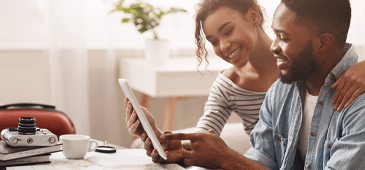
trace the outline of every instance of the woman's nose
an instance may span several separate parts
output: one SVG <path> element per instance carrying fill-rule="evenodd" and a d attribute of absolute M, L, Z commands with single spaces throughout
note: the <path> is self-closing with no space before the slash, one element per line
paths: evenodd
<path fill-rule="evenodd" d="M 229 41 L 225 40 L 221 40 L 220 44 L 220 48 L 222 52 L 227 55 L 226 53 L 230 52 L 229 51 L 229 48 L 231 44 Z"/>

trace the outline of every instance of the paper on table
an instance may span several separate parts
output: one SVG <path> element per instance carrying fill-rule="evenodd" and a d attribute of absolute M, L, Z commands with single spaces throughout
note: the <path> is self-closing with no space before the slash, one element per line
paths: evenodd
<path fill-rule="evenodd" d="M 34 169 L 39 170 L 62 169 L 60 170 L 78 169 L 93 170 L 97 170 L 112 169 L 117 170 L 121 169 L 126 170 L 163 170 L 167 169 L 171 170 L 179 170 L 186 169 L 177 164 L 160 164 L 152 162 L 151 158 L 147 156 L 144 149 L 118 149 L 116 153 L 112 154 L 108 154 L 95 152 L 86 153 L 85 159 L 71 160 L 66 159 L 62 153 L 63 152 L 53 153 L 49 159 L 53 162 L 50 164 L 41 165 L 25 166 L 8 168 L 15 170 L 25 170 L 29 169 L 34 170 Z"/>

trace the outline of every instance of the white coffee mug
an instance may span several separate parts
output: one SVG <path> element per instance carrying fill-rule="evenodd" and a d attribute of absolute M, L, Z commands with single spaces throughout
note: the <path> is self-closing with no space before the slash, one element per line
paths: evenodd
<path fill-rule="evenodd" d="M 94 141 L 90 141 L 90 137 L 85 135 L 71 134 L 67 134 L 69 135 L 61 135 L 60 138 L 60 142 L 64 144 L 62 146 L 63 154 L 64 156 L 69 159 L 83 159 L 87 152 L 91 152 L 97 149 L 98 145 L 98 143 Z"/>

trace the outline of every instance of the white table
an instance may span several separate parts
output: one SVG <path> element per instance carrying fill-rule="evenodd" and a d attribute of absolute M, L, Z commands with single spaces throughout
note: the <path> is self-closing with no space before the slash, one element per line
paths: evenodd
<path fill-rule="evenodd" d="M 163 65 L 150 65 L 143 59 L 127 59 L 123 60 L 120 66 L 120 73 L 121 77 L 126 79 L 133 90 L 137 91 L 142 93 L 140 104 L 148 109 L 152 98 L 161 97 L 166 97 L 167 101 L 165 111 L 164 125 L 163 130 L 173 130 L 173 126 L 176 102 L 179 100 L 195 96 L 207 96 L 211 86 L 218 74 L 218 72 L 232 66 L 228 63 L 217 57 L 213 57 L 209 58 L 209 64 L 206 72 L 205 69 L 206 63 L 204 62 L 199 68 L 201 75 L 197 70 L 198 62 L 196 57 L 181 57 L 179 58 L 171 58 Z"/>
<path fill-rule="evenodd" d="M 185 168 L 180 165 L 176 163 L 172 164 L 162 164 L 154 163 L 150 157 L 146 155 L 146 151 L 143 149 L 119 149 L 114 153 L 109 153 L 88 152 L 84 158 L 85 159 L 66 159 L 61 152 L 52 153 L 50 157 L 51 163 L 22 166 L 7 167 L 6 170 L 76 170 L 104 170 L 108 169 L 119 170 L 131 169 L 136 170 L 152 169 L 161 170 L 168 170 L 172 169 L 181 170 L 185 170 Z M 196 166 L 192 168 L 197 168 Z"/>
<path fill-rule="evenodd" d="M 117 153 L 110 153 L 88 152 L 84 159 L 66 159 L 61 152 L 52 153 L 50 157 L 51 163 L 30 165 L 17 166 L 11 167 L 0 167 L 1 170 L 41 170 L 58 170 L 56 169 L 69 170 L 79 169 L 86 170 L 93 170 L 116 169 L 114 170 L 123 169 L 134 169 L 138 170 L 147 169 L 151 169 L 166 170 L 171 169 L 182 170 L 186 169 L 191 170 L 208 170 L 204 168 L 173 163 L 171 164 L 162 164 L 154 163 L 150 157 L 146 155 L 146 151 L 143 149 L 127 149 L 121 146 L 116 145 L 112 144 L 108 144 L 108 146 L 112 146 L 117 149 Z M 103 146 L 105 143 L 99 140 L 90 139 L 97 142 L 99 146 Z"/>

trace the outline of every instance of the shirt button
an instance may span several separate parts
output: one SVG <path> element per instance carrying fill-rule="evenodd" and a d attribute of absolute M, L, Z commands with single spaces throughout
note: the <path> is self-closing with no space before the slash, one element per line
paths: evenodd
<path fill-rule="evenodd" d="M 332 145 L 330 144 L 328 144 L 328 148 L 332 148 Z"/>
<path fill-rule="evenodd" d="M 321 106 L 324 104 L 321 102 L 319 102 L 318 105 Z"/>
<path fill-rule="evenodd" d="M 311 167 L 308 163 L 306 166 L 307 169 L 310 169 Z"/>
<path fill-rule="evenodd" d="M 311 136 L 315 136 L 315 132 L 311 132 Z"/>
<path fill-rule="evenodd" d="M 333 81 L 335 78 L 334 74 L 333 76 L 332 74 L 330 77 L 330 81 L 331 79 Z"/>
<path fill-rule="evenodd" d="M 281 137 L 276 138 L 279 140 L 277 141 L 281 141 Z"/>

